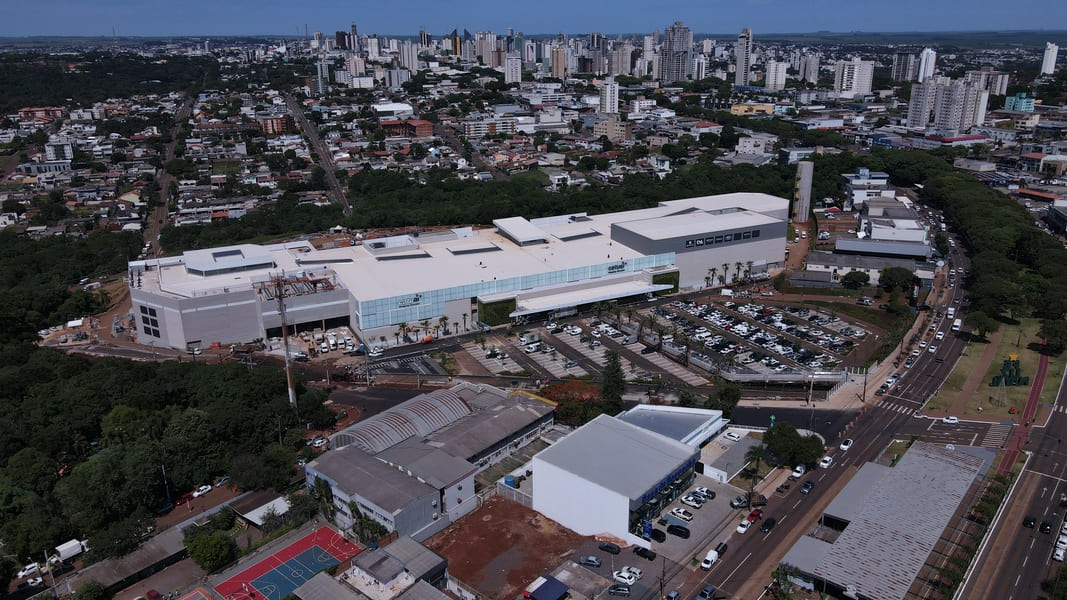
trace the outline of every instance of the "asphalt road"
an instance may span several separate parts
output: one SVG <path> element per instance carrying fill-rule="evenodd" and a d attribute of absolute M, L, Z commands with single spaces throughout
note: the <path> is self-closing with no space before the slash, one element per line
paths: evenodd
<path fill-rule="evenodd" d="M 346 196 L 336 177 L 336 167 L 324 140 L 315 126 L 308 120 L 300 103 L 290 93 L 283 93 L 288 108 L 297 124 L 319 158 L 318 164 L 325 172 L 325 179 L 331 199 L 340 205 L 346 216 L 351 214 L 351 209 Z"/>
<path fill-rule="evenodd" d="M 144 236 L 145 241 L 153 241 L 153 247 L 150 256 L 158 256 L 161 250 L 159 242 L 160 232 L 168 216 L 169 194 L 169 186 L 174 177 L 164 169 L 158 169 L 157 174 L 157 182 L 160 188 L 159 197 L 159 205 L 155 207 L 148 224 L 148 230 Z M 175 148 L 179 140 L 183 123 L 190 115 L 194 102 L 193 98 L 188 98 L 178 110 L 175 116 L 175 123 L 171 131 L 172 141 L 167 145 L 164 155 L 164 164 L 174 158 Z"/>

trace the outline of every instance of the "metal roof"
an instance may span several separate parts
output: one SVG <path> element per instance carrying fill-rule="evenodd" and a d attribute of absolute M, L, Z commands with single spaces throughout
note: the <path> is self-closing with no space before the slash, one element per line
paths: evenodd
<path fill-rule="evenodd" d="M 376 454 L 413 436 L 425 436 L 447 425 L 472 412 L 470 407 L 452 390 L 435 390 L 435 391 L 417 396 L 393 408 L 344 429 L 332 438 L 333 447 L 338 448 L 354 443 L 368 453 Z"/>
<path fill-rule="evenodd" d="M 431 486 L 365 453 L 358 447 L 351 446 L 324 453 L 306 465 L 306 470 L 313 474 L 318 474 L 331 481 L 347 495 L 358 495 L 389 514 L 396 514 L 417 500 L 430 495 L 436 496 L 439 492 Z"/>
<path fill-rule="evenodd" d="M 294 590 L 294 594 L 302 600 L 352 600 L 354 594 L 342 584 L 324 571 L 317 574 Z"/>
<path fill-rule="evenodd" d="M 842 497 L 863 504 L 850 510 L 838 505 L 834 511 L 851 516 L 850 523 L 809 573 L 843 587 L 854 586 L 862 597 L 874 600 L 898 600 L 903 598 L 937 543 L 967 491 L 987 463 L 985 455 L 992 455 L 992 451 L 970 448 L 965 452 L 930 443 L 916 442 L 893 468 L 873 467 L 883 474 L 876 482 L 866 475 L 855 477 L 842 492 Z M 872 486 L 870 490 L 848 490 L 854 486 Z M 859 473 L 872 467 L 865 465 Z"/>
<path fill-rule="evenodd" d="M 409 537 L 404 536 L 381 548 L 384 552 L 403 563 L 406 570 L 417 579 L 426 578 L 438 572 L 443 572 L 447 564 L 446 559 Z"/>
<path fill-rule="evenodd" d="M 697 450 L 677 441 L 610 416 L 602 414 L 535 456 L 535 461 L 539 460 L 571 473 L 594 484 L 624 496 L 632 501 L 638 499 L 667 476 L 698 455 Z"/>
<path fill-rule="evenodd" d="M 494 220 L 493 225 L 502 233 L 520 245 L 524 245 L 528 243 L 547 240 L 548 236 L 543 230 L 533 224 L 524 217 L 509 217 Z"/>
<path fill-rule="evenodd" d="M 682 407 L 657 406 L 640 404 L 619 415 L 618 419 L 681 442 L 686 443 L 704 441 L 693 439 L 694 434 L 706 429 L 708 424 L 722 420 L 722 412 L 703 409 L 689 409 Z"/>
<path fill-rule="evenodd" d="M 835 244 L 835 252 L 846 252 L 902 256 L 925 257 L 929 256 L 932 248 L 926 244 L 918 242 L 903 242 L 868 240 L 845 238 L 839 238 Z"/>

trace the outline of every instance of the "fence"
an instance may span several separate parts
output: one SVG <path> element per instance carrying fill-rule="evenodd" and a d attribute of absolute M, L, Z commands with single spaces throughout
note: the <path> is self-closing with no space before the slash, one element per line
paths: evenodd
<path fill-rule="evenodd" d="M 502 482 L 497 482 L 493 489 L 495 494 L 507 499 L 517 502 L 529 508 L 532 508 L 532 497 L 519 489 L 508 486 Z"/>

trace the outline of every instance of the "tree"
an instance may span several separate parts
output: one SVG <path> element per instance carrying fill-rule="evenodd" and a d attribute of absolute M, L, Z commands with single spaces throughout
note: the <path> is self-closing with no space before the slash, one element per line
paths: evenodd
<path fill-rule="evenodd" d="M 908 269 L 903 267 L 887 267 L 881 270 L 879 277 L 879 286 L 889 293 L 895 290 L 906 292 L 910 290 L 912 284 L 915 279 L 915 275 Z"/>
<path fill-rule="evenodd" d="M 334 499 L 331 485 L 324 479 L 320 477 L 316 477 L 312 485 L 309 489 L 309 494 L 316 502 L 320 511 L 326 519 L 333 521 L 334 509 Z"/>
<path fill-rule="evenodd" d="M 1046 347 L 1048 352 L 1052 354 L 1058 354 L 1067 349 L 1067 322 L 1062 319 L 1047 319 L 1042 321 L 1041 327 L 1039 331 L 1039 335 L 1046 339 Z"/>
<path fill-rule="evenodd" d="M 870 281 L 870 275 L 864 271 L 850 271 L 841 278 L 841 282 L 842 286 L 848 289 L 860 289 L 868 285 Z"/>
<path fill-rule="evenodd" d="M 708 400 L 705 407 L 714 410 L 719 410 L 723 412 L 723 418 L 728 419 L 732 417 L 732 413 L 741 398 L 741 386 L 737 383 L 721 380 L 716 386 L 716 390 L 709 393 Z"/>
<path fill-rule="evenodd" d="M 76 597 L 80 600 L 109 600 L 112 596 L 105 585 L 94 580 L 89 580 L 78 588 L 76 592 Z"/>
<path fill-rule="evenodd" d="M 237 549 L 232 539 L 224 532 L 206 533 L 196 532 L 186 540 L 189 557 L 198 565 L 209 573 L 220 569 L 233 562 L 237 557 Z"/>
<path fill-rule="evenodd" d="M 8 598 L 8 593 L 9 583 L 13 578 L 17 571 L 17 566 L 13 561 L 6 557 L 0 558 L 0 598 Z"/>
<path fill-rule="evenodd" d="M 622 408 L 622 397 L 626 387 L 625 379 L 619 354 L 613 350 L 607 350 L 605 354 L 606 363 L 602 373 L 601 398 L 604 404 L 605 412 L 612 415 L 617 414 Z"/>
<path fill-rule="evenodd" d="M 979 337 L 984 338 L 990 333 L 995 332 L 999 327 L 999 322 L 994 319 L 982 311 L 978 310 L 966 314 L 963 321 L 973 330 L 978 333 Z"/>

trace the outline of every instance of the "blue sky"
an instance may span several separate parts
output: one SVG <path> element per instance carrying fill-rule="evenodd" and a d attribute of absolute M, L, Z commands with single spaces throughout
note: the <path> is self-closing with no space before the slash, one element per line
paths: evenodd
<path fill-rule="evenodd" d="M 214 35 L 303 34 L 305 22 L 310 30 L 330 33 L 356 22 L 360 32 L 388 35 L 415 35 L 422 25 L 435 37 L 454 29 L 505 31 L 508 26 L 525 33 L 638 32 L 660 31 L 675 20 L 682 20 L 696 32 L 731 33 L 752 26 L 757 37 L 762 33 L 799 33 L 819 31 L 914 31 L 1067 29 L 1067 2 L 1060 0 L 781 0 L 625 0 L 578 1 L 568 0 L 411 0 L 404 2 L 369 0 L 4 0 L 0 36 L 54 35 L 110 35 L 113 27 L 118 35 Z"/>

